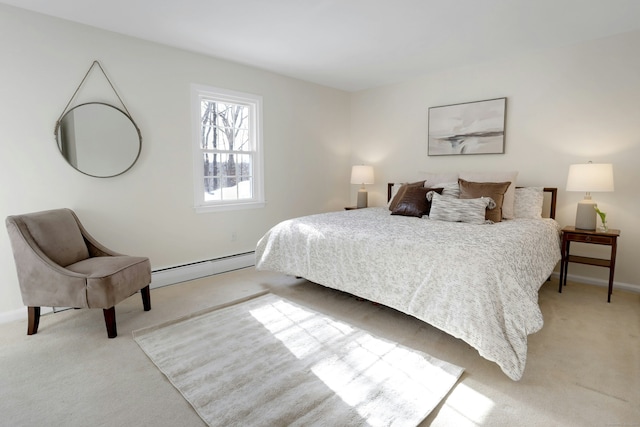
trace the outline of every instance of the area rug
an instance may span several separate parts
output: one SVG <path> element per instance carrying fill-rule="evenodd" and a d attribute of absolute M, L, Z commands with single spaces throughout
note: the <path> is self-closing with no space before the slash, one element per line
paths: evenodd
<path fill-rule="evenodd" d="M 275 295 L 268 293 L 229 305 L 212 308 L 171 322 L 134 332 L 134 339 L 158 368 L 180 392 L 209 426 L 308 426 L 312 425 L 387 426 L 414 426 L 420 423 L 455 385 L 464 369 L 429 355 L 372 335 L 358 328 Z"/>

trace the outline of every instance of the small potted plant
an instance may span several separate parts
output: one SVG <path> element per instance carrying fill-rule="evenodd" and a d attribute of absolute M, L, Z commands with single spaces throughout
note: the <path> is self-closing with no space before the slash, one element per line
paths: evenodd
<path fill-rule="evenodd" d="M 601 211 L 597 206 L 593 206 L 596 212 L 599 216 L 601 220 L 601 226 L 599 227 L 599 231 L 604 232 L 608 231 L 608 228 L 606 220 L 606 213 Z"/>

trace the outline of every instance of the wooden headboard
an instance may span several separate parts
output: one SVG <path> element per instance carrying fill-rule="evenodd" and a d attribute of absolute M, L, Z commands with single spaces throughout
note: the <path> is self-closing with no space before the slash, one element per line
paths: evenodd
<path fill-rule="evenodd" d="M 557 188 L 553 187 L 544 187 L 543 190 L 544 193 L 548 193 L 548 197 L 545 198 L 545 202 L 543 205 L 543 217 L 545 216 L 544 213 L 548 213 L 548 217 L 555 219 L 556 212 L 557 196 Z M 395 184 L 393 183 L 388 183 L 388 194 L 387 201 L 391 200 L 392 189 Z M 516 188 L 521 188 L 520 186 Z M 547 208 L 545 211 L 545 207 Z"/>

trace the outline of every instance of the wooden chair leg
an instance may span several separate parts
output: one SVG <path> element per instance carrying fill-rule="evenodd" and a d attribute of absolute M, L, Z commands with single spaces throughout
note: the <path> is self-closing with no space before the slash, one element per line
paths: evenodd
<path fill-rule="evenodd" d="M 141 294 L 143 303 L 144 311 L 148 311 L 151 309 L 150 296 L 150 290 L 149 285 L 148 285 L 140 290 Z"/>
<path fill-rule="evenodd" d="M 107 309 L 103 309 L 104 318 L 108 335 L 108 338 L 115 338 L 117 335 L 116 321 L 115 306 Z"/>
<path fill-rule="evenodd" d="M 28 309 L 28 328 L 27 335 L 33 335 L 37 333 L 40 318 L 41 308 L 37 307 L 29 306 Z"/>

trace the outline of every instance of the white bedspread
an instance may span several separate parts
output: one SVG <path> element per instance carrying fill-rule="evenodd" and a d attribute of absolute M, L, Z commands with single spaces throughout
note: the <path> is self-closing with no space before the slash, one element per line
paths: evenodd
<path fill-rule="evenodd" d="M 258 243 L 256 251 L 257 269 L 271 270 L 302 277 L 322 285 L 347 292 L 380 303 L 416 317 L 472 345 L 486 359 L 496 362 L 511 379 L 518 380 L 523 374 L 527 353 L 527 336 L 541 329 L 544 321 L 538 304 L 538 290 L 552 272 L 560 257 L 558 223 L 550 219 L 519 219 L 484 225 L 447 222 L 391 215 L 387 208 L 370 208 L 315 215 L 284 221 L 271 229 Z"/>

